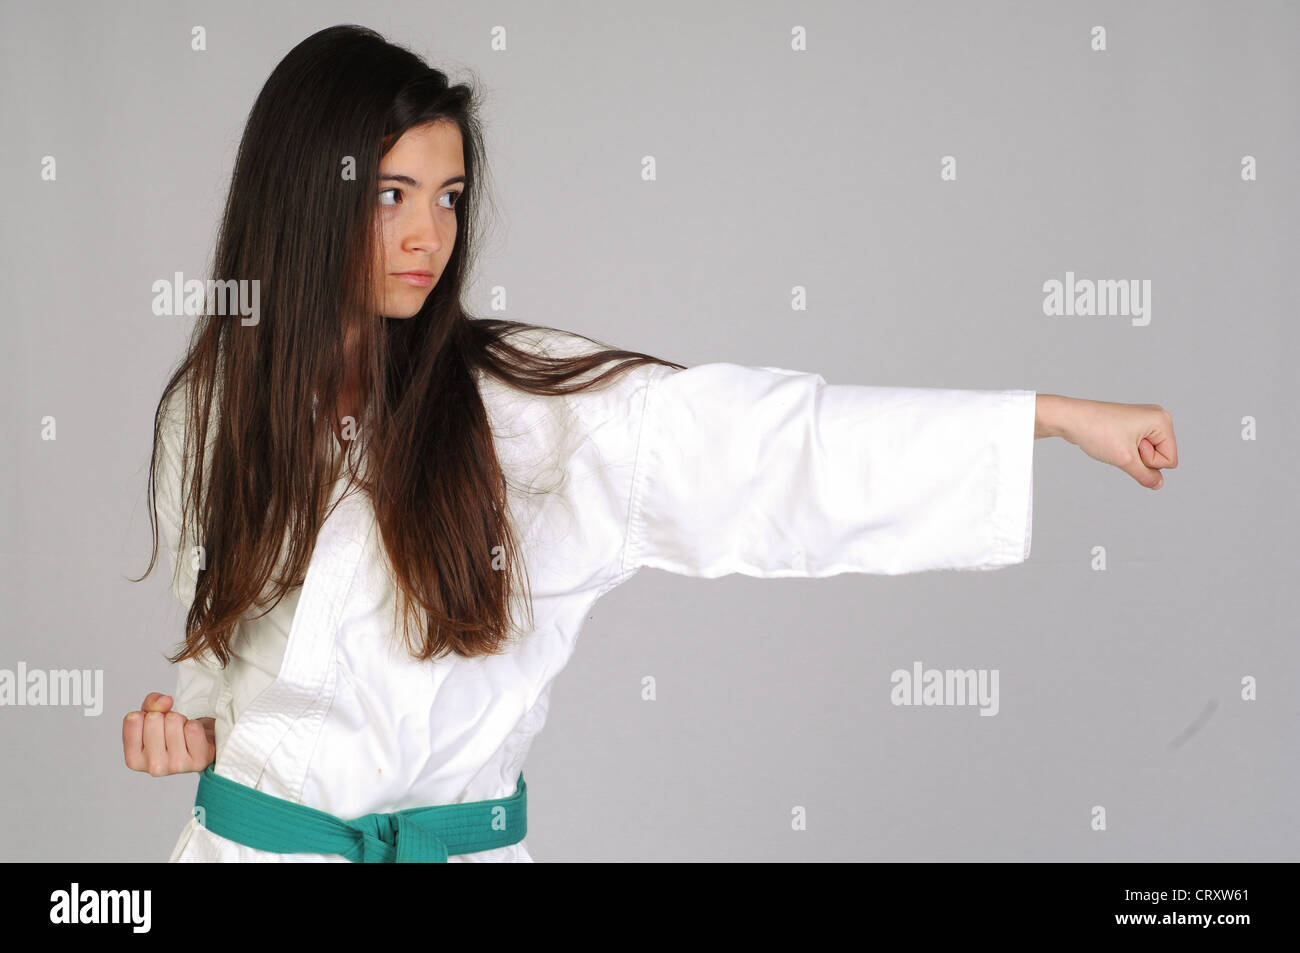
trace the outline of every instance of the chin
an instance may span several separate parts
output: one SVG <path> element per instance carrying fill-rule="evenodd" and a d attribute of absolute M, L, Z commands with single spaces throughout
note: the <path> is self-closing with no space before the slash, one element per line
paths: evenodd
<path fill-rule="evenodd" d="M 408 319 L 418 314 L 424 303 L 423 299 L 418 302 L 411 303 L 403 305 L 386 305 L 380 312 L 383 317 L 399 320 Z"/>

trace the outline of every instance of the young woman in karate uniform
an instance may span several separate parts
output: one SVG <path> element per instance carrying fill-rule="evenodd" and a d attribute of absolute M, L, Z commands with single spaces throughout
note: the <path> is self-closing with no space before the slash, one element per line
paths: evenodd
<path fill-rule="evenodd" d="M 1170 417 L 1161 407 L 1073 399 L 1025 390 L 978 391 L 829 384 L 816 373 L 717 362 L 688 368 L 548 327 L 470 318 L 460 305 L 482 175 L 482 142 L 469 91 L 367 29 L 336 26 L 306 39 L 278 65 L 255 104 L 240 148 L 212 276 L 262 282 L 258 321 L 207 315 L 158 407 L 152 480 L 159 533 L 175 556 L 173 590 L 189 614 L 174 694 L 151 693 L 122 723 L 126 766 L 153 775 L 199 772 L 195 814 L 180 833 L 171 861 L 528 861 L 523 764 L 592 603 L 644 566 L 708 578 L 734 572 L 763 577 L 992 569 L 1025 561 L 1031 548 L 1033 441 L 1059 435 L 1156 490 L 1178 459 Z"/>

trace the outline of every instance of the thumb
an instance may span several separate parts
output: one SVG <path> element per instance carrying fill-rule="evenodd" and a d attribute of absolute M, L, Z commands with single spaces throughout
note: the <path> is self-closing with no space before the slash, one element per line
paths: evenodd
<path fill-rule="evenodd" d="M 158 693 L 151 693 L 142 704 L 142 710 L 146 712 L 165 712 L 169 711 L 173 703 L 173 699 L 169 695 Z"/>
<path fill-rule="evenodd" d="M 1122 468 L 1142 485 L 1151 489 L 1159 489 L 1163 484 L 1163 476 L 1159 469 L 1152 468 L 1149 464 L 1157 462 L 1155 456 L 1154 445 L 1144 436 L 1138 443 L 1138 456 Z"/>

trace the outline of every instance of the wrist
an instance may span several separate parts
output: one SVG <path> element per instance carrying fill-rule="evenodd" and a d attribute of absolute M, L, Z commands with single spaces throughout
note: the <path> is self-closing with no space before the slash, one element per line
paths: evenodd
<path fill-rule="evenodd" d="M 1051 394 L 1037 394 L 1035 404 L 1035 439 L 1047 437 L 1060 437 L 1069 440 L 1068 415 L 1069 398 Z"/>

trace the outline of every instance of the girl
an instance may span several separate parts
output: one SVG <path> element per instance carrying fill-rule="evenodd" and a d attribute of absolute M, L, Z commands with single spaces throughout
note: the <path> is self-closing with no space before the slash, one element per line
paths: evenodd
<path fill-rule="evenodd" d="M 1031 544 L 1033 440 L 1060 435 L 1154 489 L 1178 459 L 1170 417 L 1160 407 L 1077 400 L 1024 390 L 980 391 L 829 385 L 818 374 L 724 363 L 687 367 L 552 328 L 470 317 L 460 302 L 473 258 L 476 205 L 485 193 L 482 137 L 471 90 L 365 28 L 338 25 L 305 39 L 275 68 L 253 107 L 240 145 L 215 254 L 213 279 L 259 283 L 255 320 L 206 314 L 157 406 L 150 480 L 155 565 L 159 532 L 176 555 L 172 588 L 188 612 L 174 695 L 151 694 L 122 724 L 126 766 L 155 775 L 200 772 L 196 809 L 170 856 L 172 861 L 527 861 L 524 759 L 547 714 L 549 693 L 595 600 L 645 566 L 708 578 L 734 572 L 764 577 L 997 568 L 1026 560 Z"/>

